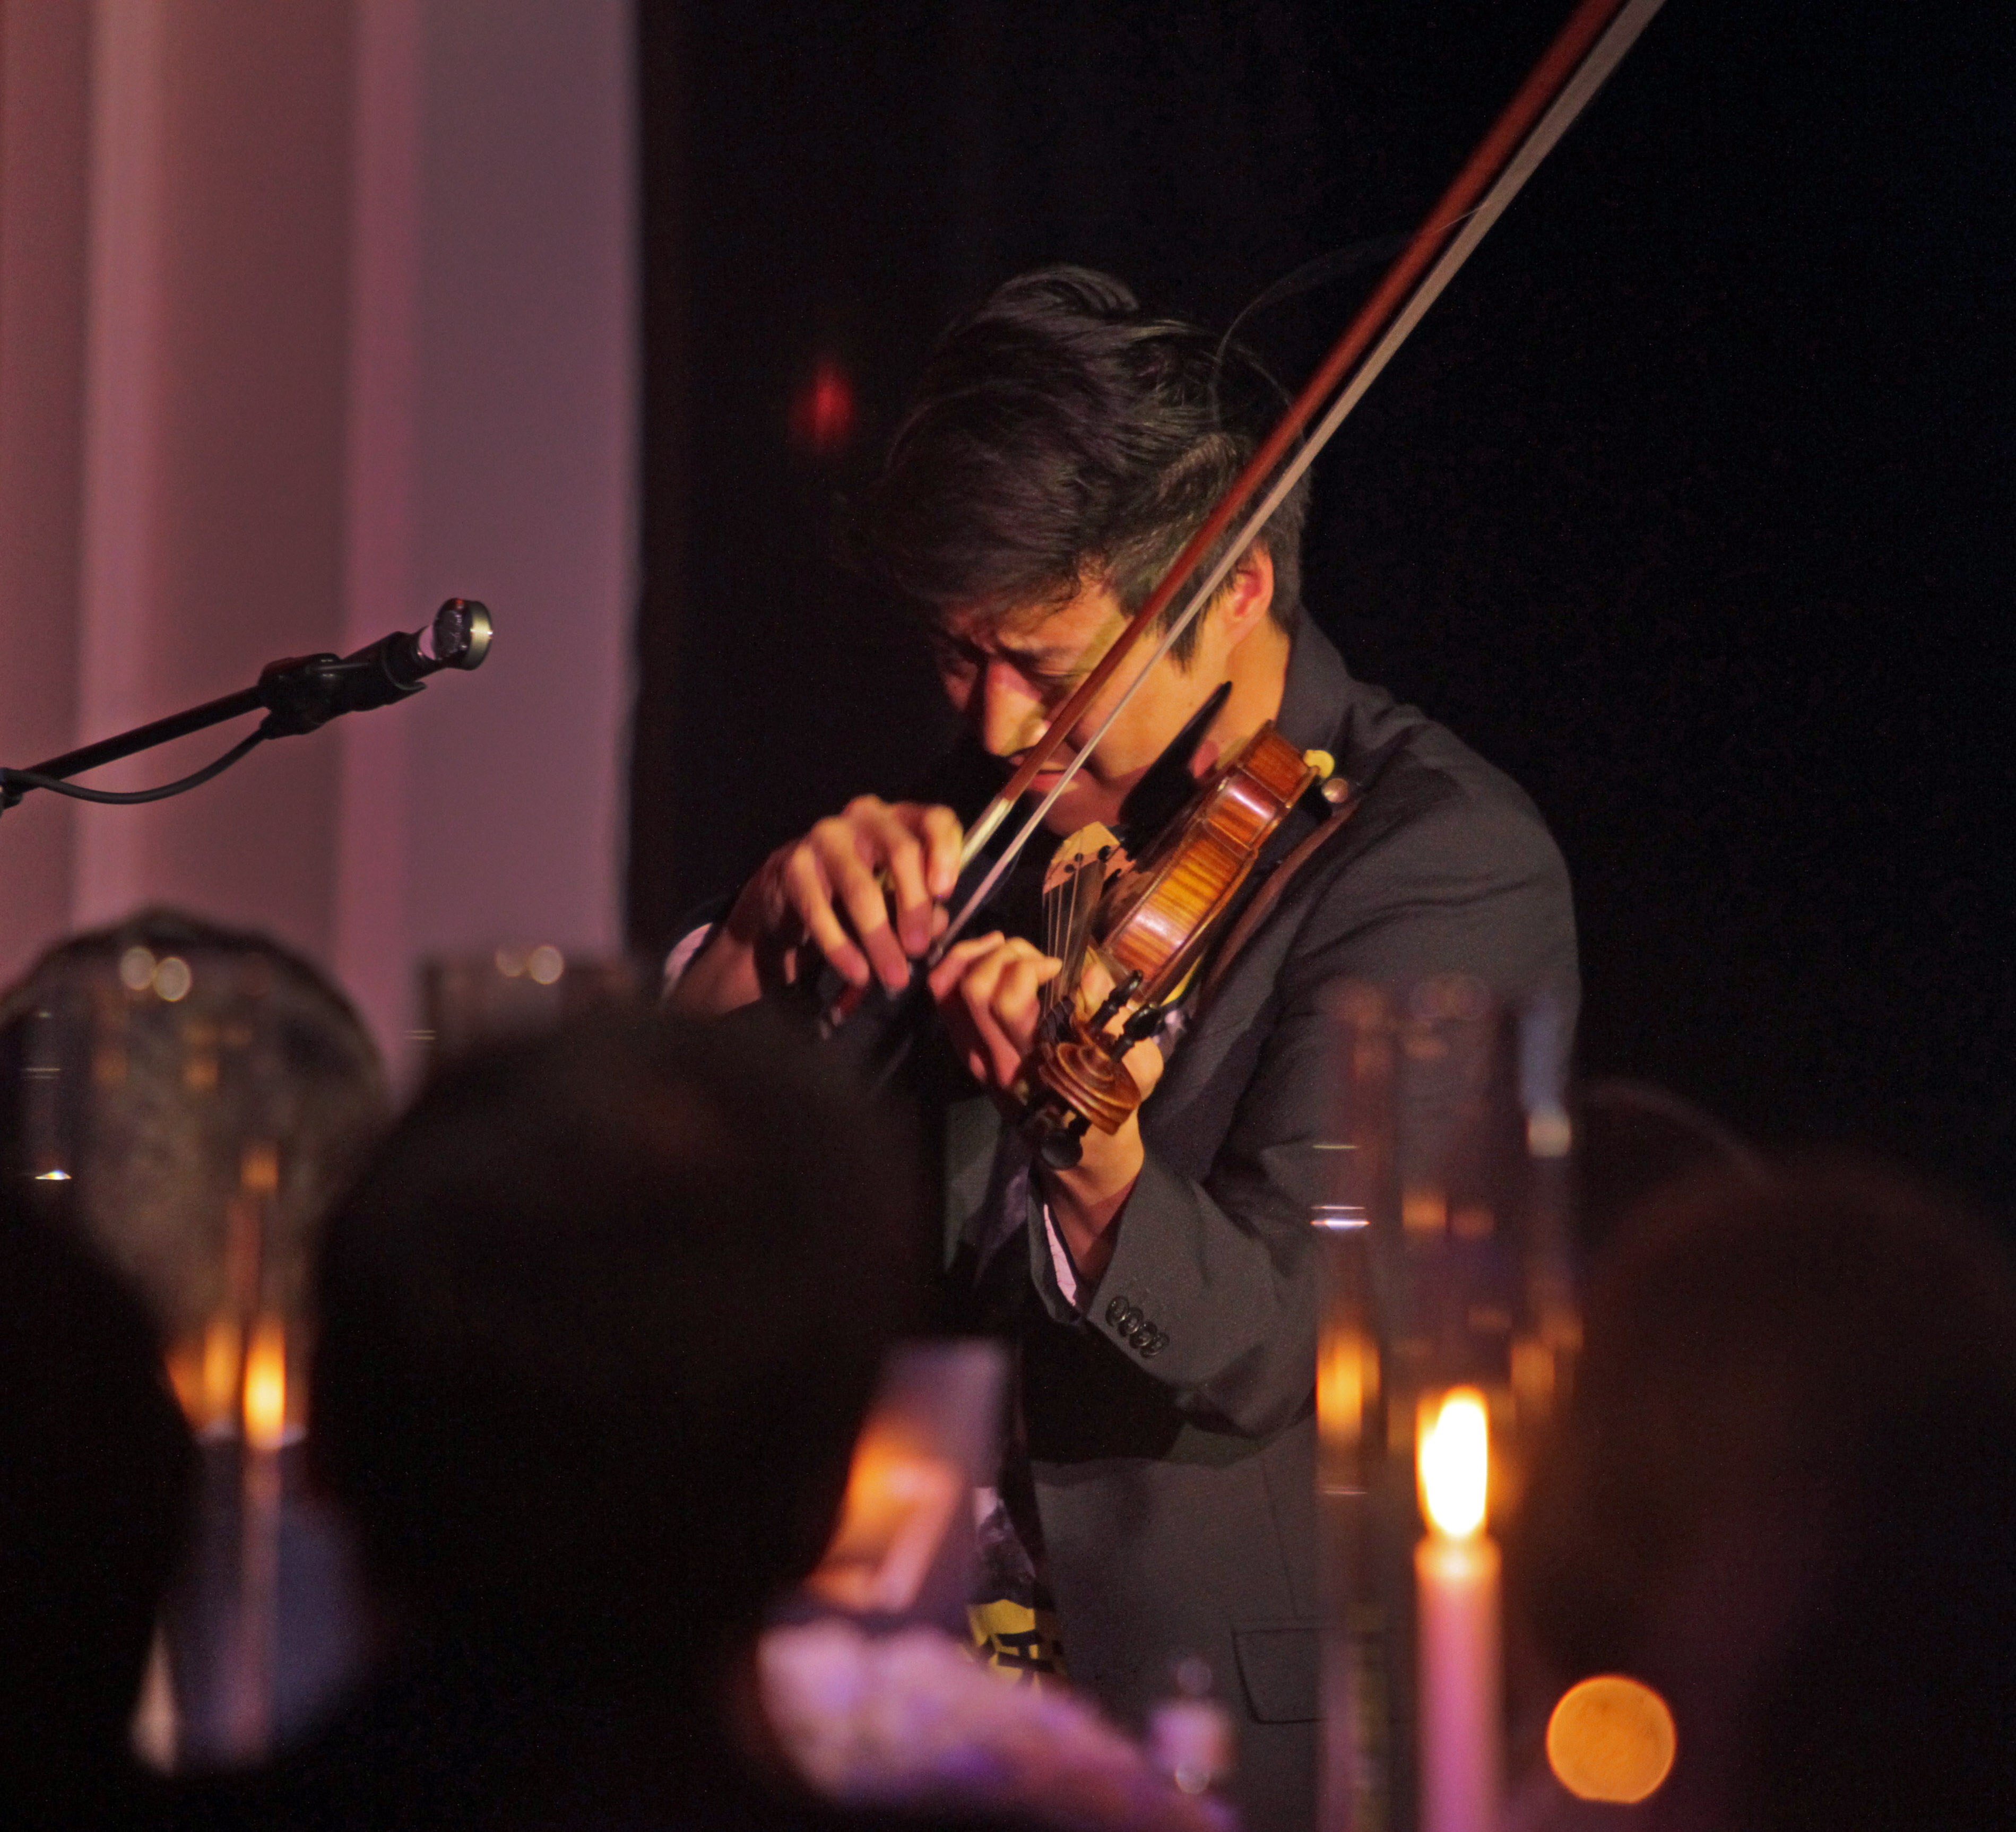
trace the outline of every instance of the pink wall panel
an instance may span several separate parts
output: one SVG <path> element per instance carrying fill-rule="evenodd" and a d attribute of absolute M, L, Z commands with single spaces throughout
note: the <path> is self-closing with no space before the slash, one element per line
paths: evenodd
<path fill-rule="evenodd" d="M 9 0 L 0 9 L 0 760 L 23 765 L 67 748 L 74 732 L 77 684 L 76 610 L 78 581 L 88 135 L 89 15 L 83 7 Z M 68 927 L 73 819 L 67 807 L 33 797 L 0 822 L 0 984 L 15 975 L 44 941 Z"/>
<path fill-rule="evenodd" d="M 349 229 L 351 11 L 347 0 L 291 0 L 284 6 L 248 6 L 241 0 L 177 0 L 166 10 L 161 398 L 148 716 L 246 686 L 267 659 L 340 644 Z M 128 815 L 143 833 L 148 893 L 239 920 L 257 920 L 322 957 L 332 941 L 333 842 L 340 749 L 327 733 L 279 744 L 199 794 Z M 189 742 L 197 758 L 221 747 L 214 733 Z"/>
<path fill-rule="evenodd" d="M 221 781 L 159 808 L 74 809 L 38 797 L 0 825 L 0 977 L 66 929 L 160 899 L 270 930 L 337 966 L 394 1056 L 402 1054 L 419 958 L 523 938 L 606 951 L 617 944 L 634 563 L 634 344 L 631 22 L 625 0 L 0 0 L 0 761 L 21 762 L 250 683 L 265 661 L 417 627 L 450 594 L 489 599 L 501 634 L 482 673 L 441 679 L 414 701 L 261 750 Z M 217 754 L 244 726 L 205 734 L 100 773 L 104 787 L 165 781 Z"/>
<path fill-rule="evenodd" d="M 629 9 L 607 0 L 437 0 L 425 9 L 427 76 L 413 575 L 416 595 L 430 602 L 458 592 L 491 602 L 501 635 L 483 674 L 437 693 L 412 725 L 415 777 L 453 788 L 414 804 L 411 922 L 423 947 L 513 938 L 610 948 L 621 935 L 617 891 L 632 604 L 635 382 Z"/>

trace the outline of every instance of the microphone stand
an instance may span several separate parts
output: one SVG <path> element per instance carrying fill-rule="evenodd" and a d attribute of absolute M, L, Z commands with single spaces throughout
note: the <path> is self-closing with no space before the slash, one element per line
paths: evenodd
<path fill-rule="evenodd" d="M 275 660 L 261 670 L 257 684 L 21 769 L 0 768 L 0 814 L 17 804 L 28 790 L 37 788 L 99 803 L 134 804 L 164 799 L 211 779 L 266 740 L 311 732 L 338 715 L 394 704 L 422 690 L 426 677 L 442 669 L 474 670 L 486 657 L 494 632 L 488 608 L 477 601 L 452 598 L 444 603 L 426 632 L 393 633 L 346 657 L 326 653 Z M 122 792 L 78 788 L 67 779 L 229 720 L 263 709 L 268 715 L 255 731 L 221 757 L 189 776 L 155 789 Z"/>

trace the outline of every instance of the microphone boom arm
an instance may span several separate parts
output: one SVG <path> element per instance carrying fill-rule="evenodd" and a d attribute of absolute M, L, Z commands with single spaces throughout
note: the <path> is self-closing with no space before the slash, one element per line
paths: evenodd
<path fill-rule="evenodd" d="M 427 676 L 445 668 L 472 670 L 481 664 L 491 642 L 492 624 L 486 606 L 473 600 L 452 599 L 444 603 L 426 632 L 393 633 L 347 657 L 326 653 L 275 660 L 262 669 L 257 684 L 21 769 L 0 768 L 0 813 L 16 804 L 29 789 L 42 788 L 91 801 L 149 801 L 198 786 L 265 740 L 311 732 L 340 714 L 391 704 L 421 690 Z M 128 792 L 85 790 L 68 786 L 67 779 L 220 723 L 263 709 L 268 715 L 252 736 L 211 766 L 161 789 Z"/>

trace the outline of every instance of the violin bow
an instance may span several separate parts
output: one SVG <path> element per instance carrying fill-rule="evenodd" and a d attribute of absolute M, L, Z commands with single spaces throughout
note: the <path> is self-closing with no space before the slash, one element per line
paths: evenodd
<path fill-rule="evenodd" d="M 963 932 L 1135 693 L 1206 605 L 1285 498 L 1511 201 L 1600 88 L 1662 5 L 1664 0 L 1581 0 L 1560 33 L 1287 411 L 1127 624 L 965 836 L 960 870 L 971 864 L 1132 650 L 1173 601 L 1190 574 L 1271 477 L 1274 480 L 1193 590 L 1141 668 L 938 938 L 928 959 L 934 965 Z M 1329 410 L 1302 436 L 1327 399 Z"/>

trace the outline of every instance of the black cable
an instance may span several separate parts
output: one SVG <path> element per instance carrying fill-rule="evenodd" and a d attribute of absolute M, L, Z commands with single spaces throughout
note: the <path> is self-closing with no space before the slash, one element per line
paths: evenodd
<path fill-rule="evenodd" d="M 1324 254 L 1298 266 L 1269 285 L 1239 311 L 1219 338 L 1214 358 L 1211 385 L 1213 401 L 1216 401 L 1219 377 L 1237 333 L 1247 319 L 1290 299 L 1375 265 L 1384 265 L 1404 251 L 1413 239 L 1413 232 L 1402 232 L 1354 243 Z M 1255 362 L 1250 352 L 1241 350 L 1243 358 L 1279 391 L 1279 384 Z M 1473 210 L 1451 220 L 1445 229 L 1454 229 L 1476 213 Z"/>
<path fill-rule="evenodd" d="M 218 759 L 190 776 L 162 786 L 139 791 L 115 792 L 80 786 L 59 777 L 0 767 L 0 793 L 20 788 L 39 788 L 72 798 L 96 803 L 128 804 L 146 803 L 165 799 L 203 785 L 239 761 L 268 736 L 263 729 L 255 731 Z"/>

